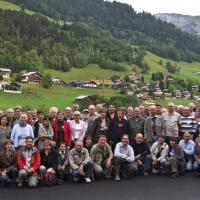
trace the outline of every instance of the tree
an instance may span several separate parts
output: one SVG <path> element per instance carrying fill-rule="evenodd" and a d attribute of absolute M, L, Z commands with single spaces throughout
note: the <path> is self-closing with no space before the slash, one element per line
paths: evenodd
<path fill-rule="evenodd" d="M 48 89 L 48 88 L 52 87 L 52 78 L 50 74 L 46 74 L 43 79 L 42 81 L 42 85 L 43 87 Z"/>
<path fill-rule="evenodd" d="M 1 73 L 0 75 L 0 81 L 4 80 L 3 79 L 3 77 Z"/>
<path fill-rule="evenodd" d="M 124 79 L 124 80 L 126 83 L 130 82 L 130 79 L 128 75 L 126 75 Z"/>

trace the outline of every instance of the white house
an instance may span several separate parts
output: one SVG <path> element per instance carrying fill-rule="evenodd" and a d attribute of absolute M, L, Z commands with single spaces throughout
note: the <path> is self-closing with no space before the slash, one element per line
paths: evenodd
<path fill-rule="evenodd" d="M 11 72 L 11 70 L 7 68 L 0 68 L 0 75 L 4 78 L 10 78 Z"/>

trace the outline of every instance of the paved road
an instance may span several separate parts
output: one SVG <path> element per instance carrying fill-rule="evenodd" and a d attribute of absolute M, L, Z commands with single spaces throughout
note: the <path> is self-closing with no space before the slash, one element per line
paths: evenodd
<path fill-rule="evenodd" d="M 127 180 L 123 180 L 119 182 L 116 182 L 112 180 L 100 180 L 90 184 L 82 183 L 78 183 L 66 182 L 64 185 L 51 187 L 40 187 L 35 189 L 23 188 L 0 188 L 0 200 L 21 200 L 25 199 L 30 200 L 42 199 L 47 200 L 88 200 L 150 200 L 200 200 L 200 177 L 197 177 L 193 174 L 187 174 L 182 177 L 176 178 L 174 179 L 163 176 L 152 176 L 146 177 L 138 176 Z"/>

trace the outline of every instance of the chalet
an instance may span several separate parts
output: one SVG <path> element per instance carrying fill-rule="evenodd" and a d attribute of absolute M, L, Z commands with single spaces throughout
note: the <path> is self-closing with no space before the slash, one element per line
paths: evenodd
<path fill-rule="evenodd" d="M 129 74 L 129 78 L 133 80 L 137 80 L 141 79 L 141 74 L 137 72 L 133 72 Z"/>
<path fill-rule="evenodd" d="M 15 83 L 10 83 L 3 85 L 3 91 L 7 93 L 12 93 L 21 94 L 22 93 L 22 89 L 20 85 Z"/>
<path fill-rule="evenodd" d="M 75 103 L 79 103 L 77 104 L 82 105 L 85 107 L 87 107 L 91 104 L 95 104 L 96 99 L 93 97 L 91 96 L 81 95 L 75 98 Z"/>
<path fill-rule="evenodd" d="M 87 88 L 96 88 L 97 87 L 97 83 L 94 81 L 86 81 L 82 83 L 82 87 Z"/>
<path fill-rule="evenodd" d="M 82 85 L 82 82 L 77 80 L 73 81 L 72 80 L 69 84 L 70 87 L 80 88 L 84 87 Z"/>
<path fill-rule="evenodd" d="M 193 85 L 192 88 L 193 91 L 198 91 L 199 89 L 198 85 Z"/>
<path fill-rule="evenodd" d="M 117 83 L 113 85 L 112 86 L 113 89 L 118 89 L 116 90 L 121 89 L 128 89 L 129 87 L 126 83 L 122 82 L 118 82 L 120 83 Z"/>
<path fill-rule="evenodd" d="M 164 77 L 164 81 L 173 81 L 175 79 L 170 75 L 165 75 Z"/>
<path fill-rule="evenodd" d="M 43 75 L 38 72 L 30 72 L 26 73 L 20 76 L 21 78 L 21 83 L 38 83 L 42 82 L 43 78 Z"/>
<path fill-rule="evenodd" d="M 98 85 L 102 84 L 105 85 L 112 85 L 113 84 L 112 80 L 90 80 L 93 81 Z"/>
<path fill-rule="evenodd" d="M 4 78 L 10 78 L 11 74 L 11 70 L 6 68 L 0 68 L 0 75 Z"/>
<path fill-rule="evenodd" d="M 52 83 L 56 85 L 65 85 L 67 83 L 63 81 L 58 77 L 52 77 Z"/>

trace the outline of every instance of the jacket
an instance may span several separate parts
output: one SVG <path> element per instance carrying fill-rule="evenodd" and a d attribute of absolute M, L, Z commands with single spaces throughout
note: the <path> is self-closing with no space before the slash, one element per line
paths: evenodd
<path fill-rule="evenodd" d="M 106 130 L 101 130 L 101 127 L 102 119 L 99 117 L 95 119 L 93 123 L 92 130 L 92 132 L 91 133 L 87 132 L 89 133 L 87 134 L 92 136 L 92 140 L 95 142 L 97 142 L 98 138 L 99 135 L 103 134 L 107 136 L 109 130 L 110 122 L 111 122 L 109 118 L 105 118 L 106 124 L 106 126 L 109 128 Z"/>
<path fill-rule="evenodd" d="M 144 139 L 147 139 L 148 141 L 152 141 L 153 132 L 152 131 L 152 119 L 150 115 L 149 118 L 148 116 L 145 120 L 144 127 Z M 155 124 L 156 136 L 157 136 L 161 135 L 162 131 L 162 118 L 158 117 L 155 117 Z"/>
<path fill-rule="evenodd" d="M 92 160 L 91 159 L 90 157 L 87 149 L 83 148 L 82 149 L 79 153 L 76 149 L 77 148 L 73 148 L 71 151 L 70 149 L 69 156 L 70 167 L 75 170 L 75 169 L 79 169 L 80 165 L 82 164 L 86 165 L 88 161 Z"/>
<path fill-rule="evenodd" d="M 65 121 L 64 122 L 64 140 L 67 146 L 71 146 L 72 140 L 72 136 L 69 122 Z M 58 122 L 54 122 L 52 127 L 54 132 L 54 136 L 53 140 L 56 142 L 57 141 L 58 133 Z"/>
<path fill-rule="evenodd" d="M 48 170 L 48 168 L 53 168 L 55 170 L 57 169 L 58 161 L 58 155 L 56 151 L 52 150 L 50 151 L 48 155 L 45 155 L 45 150 L 42 150 L 41 153 L 41 165 L 45 166 Z"/>
<path fill-rule="evenodd" d="M 34 147 L 33 146 L 31 153 L 30 169 L 31 167 L 33 170 L 33 175 L 36 176 L 37 174 L 37 172 L 40 166 L 41 161 L 40 152 Z M 26 154 L 25 156 L 26 151 L 26 147 L 21 148 L 18 152 L 17 161 L 19 169 L 25 169 L 26 163 Z"/>
<path fill-rule="evenodd" d="M 4 151 L 0 153 L 0 172 L 6 170 L 7 174 L 12 168 L 17 166 L 17 153 L 13 151 L 11 152 L 9 156 L 7 155 L 5 151 Z"/>
<path fill-rule="evenodd" d="M 169 147 L 165 142 L 160 149 L 160 153 L 159 150 L 158 146 L 159 148 L 158 143 L 159 142 L 156 142 L 151 146 L 150 150 L 151 152 L 152 160 L 158 159 L 156 160 L 160 161 L 161 161 L 161 160 L 166 158 L 168 154 L 169 150 Z M 158 155 L 159 153 L 159 157 Z"/>

